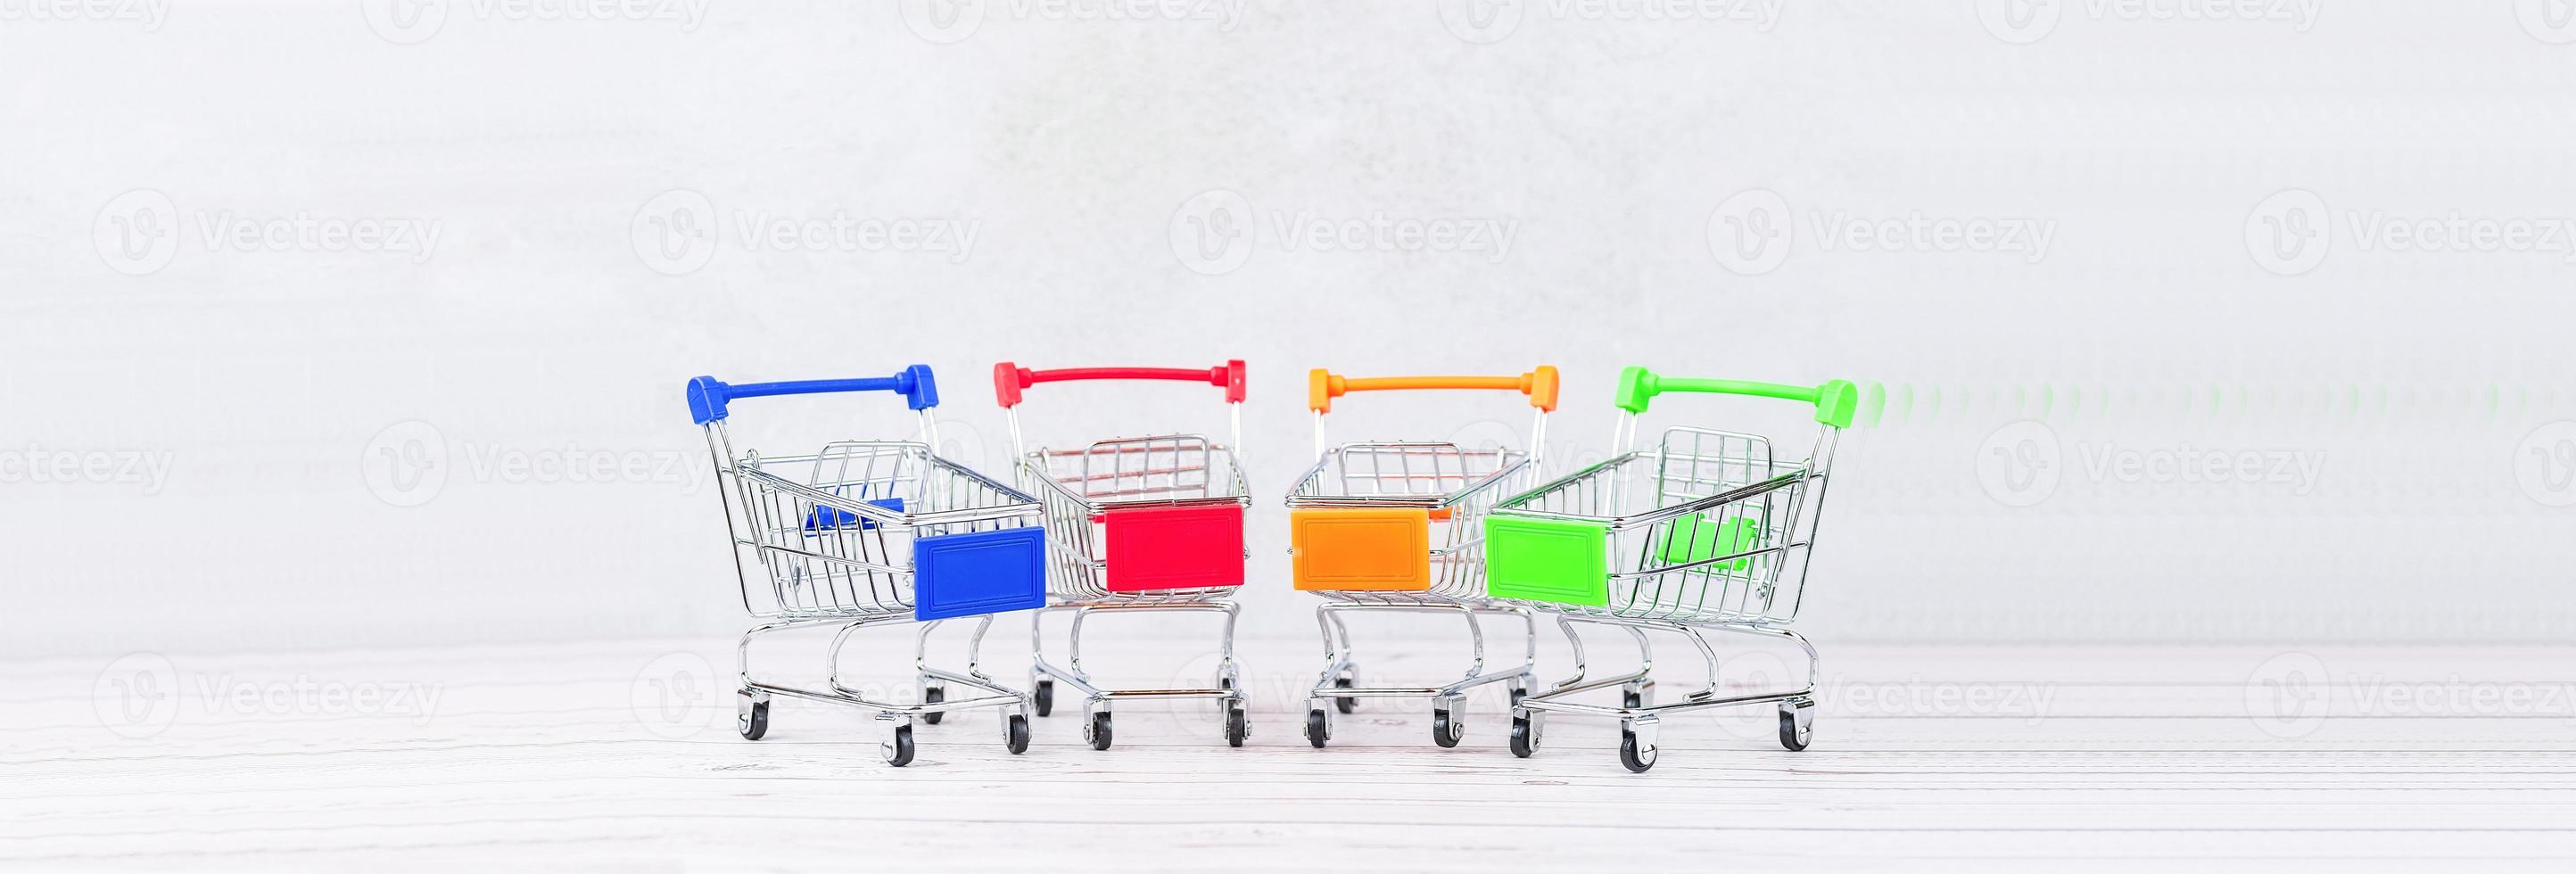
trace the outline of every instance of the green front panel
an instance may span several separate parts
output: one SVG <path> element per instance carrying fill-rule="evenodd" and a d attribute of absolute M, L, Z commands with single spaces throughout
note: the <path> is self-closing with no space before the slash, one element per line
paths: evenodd
<path fill-rule="evenodd" d="M 1607 528 L 1595 523 L 1516 518 L 1491 514 L 1485 518 L 1485 554 L 1488 594 L 1494 597 L 1547 601 L 1572 605 L 1604 607 L 1608 606 Z"/>

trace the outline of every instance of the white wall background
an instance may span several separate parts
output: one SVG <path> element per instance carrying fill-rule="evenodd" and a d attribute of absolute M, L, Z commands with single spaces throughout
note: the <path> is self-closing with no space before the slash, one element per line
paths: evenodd
<path fill-rule="evenodd" d="M 2576 351 L 2574 24 L 2566 2 L 2112 3 L 1332 3 L 1212 0 L 1206 15 L 1096 17 L 1108 4 L 984 0 L 947 19 L 925 3 L 686 3 L 669 19 L 582 4 L 217 2 L 84 7 L 0 0 L 0 531 L 0 653 L 310 647 L 729 632 L 741 621 L 683 380 L 878 375 L 918 360 L 939 369 L 955 452 L 998 469 L 1006 450 L 986 371 L 1002 358 L 1039 366 L 1252 362 L 1249 450 L 1259 506 L 1250 634 L 1310 634 L 1302 596 L 1287 591 L 1278 495 L 1307 460 L 1302 373 L 1516 372 L 1546 361 L 1568 374 L 1558 460 L 1604 452 L 1615 369 L 1868 384 L 1879 406 L 1848 439 L 1804 625 L 1833 641 L 2562 641 L 2576 629 Z M 1032 431 L 1067 438 L 1219 423 L 1212 388 L 1031 393 Z M 1416 406 L 1347 400 L 1348 434 L 1488 436 L 1523 423 L 1508 398 L 1463 394 Z M 742 403 L 743 435 L 789 447 L 903 424 L 888 399 Z M 781 246 L 738 235 L 760 218 L 972 226 L 972 248 L 914 252 L 873 237 Z M 1303 245 L 1280 229 L 1374 220 L 1510 227 L 1510 245 L 1430 252 L 1413 236 Z M 1675 419 L 1804 435 L 1794 410 L 1682 399 Z M 376 251 L 322 231 L 374 222 L 437 228 L 427 251 Z M 2261 476 L 2183 479 L 2156 465 L 2219 452 L 2268 460 Z M 1840 228 L 1920 217 L 1923 236 L 1857 252 Z M 640 465 L 605 482 L 559 476 L 553 462 L 603 456 Z M 1995 249 L 1967 231 L 2031 222 L 2048 246 Z M 242 241 L 219 233 L 246 220 L 284 233 Z M 2271 477 L 2273 457 L 2314 471 Z"/>

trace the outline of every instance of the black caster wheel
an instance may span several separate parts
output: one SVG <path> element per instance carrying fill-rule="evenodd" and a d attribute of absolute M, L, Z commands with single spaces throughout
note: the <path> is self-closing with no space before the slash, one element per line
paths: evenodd
<path fill-rule="evenodd" d="M 1463 723 L 1453 718 L 1453 711 L 1446 707 L 1435 707 L 1433 711 L 1432 733 L 1435 744 L 1443 748 L 1455 748 L 1463 738 Z"/>
<path fill-rule="evenodd" d="M 1323 709 L 1310 709 L 1306 721 L 1305 734 L 1311 745 L 1316 748 L 1324 748 L 1329 738 L 1329 718 Z"/>
<path fill-rule="evenodd" d="M 923 704 L 937 704 L 945 701 L 945 692 L 944 685 L 931 685 L 923 687 Z M 922 721 L 931 725 L 936 725 L 940 723 L 945 714 L 941 712 L 934 711 L 923 714 Z"/>
<path fill-rule="evenodd" d="M 1644 773 L 1654 765 L 1659 752 L 1654 746 L 1641 746 L 1634 731 L 1623 729 L 1619 754 L 1622 764 L 1632 773 Z"/>
<path fill-rule="evenodd" d="M 1027 715 L 1014 713 L 1008 715 L 1005 721 L 1005 747 L 1010 754 L 1017 755 L 1025 753 L 1031 742 L 1031 730 Z"/>
<path fill-rule="evenodd" d="M 1241 748 L 1248 737 L 1248 715 L 1242 707 L 1228 707 L 1225 728 L 1225 735 L 1229 747 Z"/>
<path fill-rule="evenodd" d="M 1353 713 L 1356 709 L 1357 701 L 1356 697 L 1336 697 L 1334 701 L 1334 705 L 1338 712 L 1345 715 Z M 1333 683 L 1335 688 L 1344 689 L 1351 688 L 1356 684 L 1353 676 L 1347 672 L 1336 677 Z"/>
<path fill-rule="evenodd" d="M 1112 721 L 1111 712 L 1101 711 L 1093 714 L 1086 728 L 1085 737 L 1095 750 L 1108 750 L 1112 744 Z"/>
<path fill-rule="evenodd" d="M 1525 715 L 1515 715 L 1511 723 L 1509 746 L 1513 755 L 1520 758 L 1528 758 L 1533 755 L 1537 746 L 1537 729 L 1532 717 Z"/>
<path fill-rule="evenodd" d="M 1054 680 L 1036 680 L 1033 691 L 1035 712 L 1037 716 L 1042 717 L 1050 716 L 1053 710 L 1054 694 Z"/>
<path fill-rule="evenodd" d="M 915 750 L 912 726 L 904 723 L 895 728 L 892 741 L 882 746 L 882 752 L 888 764 L 894 767 L 904 767 L 914 760 Z"/>
<path fill-rule="evenodd" d="M 770 705 L 768 700 L 755 698 L 752 694 L 746 692 L 741 694 L 741 706 L 738 710 L 738 730 L 746 740 L 757 741 L 764 737 L 768 728 Z"/>
<path fill-rule="evenodd" d="M 1796 714 L 1792 709 L 1784 708 L 1779 713 L 1779 740 L 1784 749 L 1791 751 L 1803 751 L 1808 747 L 1812 739 L 1812 727 L 1800 728 Z"/>

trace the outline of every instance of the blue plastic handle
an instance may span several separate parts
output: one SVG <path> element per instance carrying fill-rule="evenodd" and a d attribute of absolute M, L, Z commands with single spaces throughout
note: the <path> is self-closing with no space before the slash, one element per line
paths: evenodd
<path fill-rule="evenodd" d="M 706 375 L 694 378 L 687 383 L 687 398 L 693 420 L 701 425 L 727 418 L 730 401 L 743 398 L 804 394 L 889 391 L 904 395 L 909 407 L 916 411 L 928 409 L 939 404 L 933 373 L 926 365 L 914 364 L 891 377 L 789 381 L 731 385 Z"/>

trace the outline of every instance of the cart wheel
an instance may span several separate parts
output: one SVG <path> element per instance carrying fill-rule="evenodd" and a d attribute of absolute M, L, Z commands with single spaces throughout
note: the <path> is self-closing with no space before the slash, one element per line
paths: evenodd
<path fill-rule="evenodd" d="M 1804 751 L 1812 741 L 1812 716 L 1808 715 L 1802 721 L 1801 714 L 1812 714 L 1813 703 L 1807 703 L 1801 706 L 1793 702 L 1783 702 L 1779 710 L 1779 739 L 1782 746 L 1788 751 Z"/>
<path fill-rule="evenodd" d="M 1533 755 L 1538 744 L 1537 727 L 1532 717 L 1526 714 L 1516 713 L 1513 717 L 1510 732 L 1510 749 L 1513 755 L 1520 758 L 1528 758 Z"/>
<path fill-rule="evenodd" d="M 1242 707 L 1229 707 L 1226 720 L 1225 734 L 1229 746 L 1239 748 L 1243 746 L 1248 736 L 1248 715 Z"/>
<path fill-rule="evenodd" d="M 1630 771 L 1636 773 L 1644 773 L 1654 765 L 1659 752 L 1656 747 L 1649 745 L 1641 747 L 1636 733 L 1632 730 L 1623 727 L 1621 745 L 1619 754 L 1622 764 Z"/>
<path fill-rule="evenodd" d="M 1351 714 L 1356 710 L 1357 701 L 1356 697 L 1337 697 L 1334 702 L 1335 707 L 1341 714 Z M 1334 687 L 1342 689 L 1352 688 L 1355 684 L 1355 679 L 1350 672 L 1345 671 L 1342 675 L 1337 676 L 1333 683 Z"/>
<path fill-rule="evenodd" d="M 1033 693 L 1036 716 L 1043 717 L 1050 716 L 1053 710 L 1054 692 L 1054 680 L 1041 680 L 1035 681 Z"/>
<path fill-rule="evenodd" d="M 1435 744 L 1443 748 L 1453 748 L 1459 744 L 1463 737 L 1464 724 L 1452 718 L 1452 708 L 1444 707 L 1435 707 L 1433 711 L 1432 733 Z"/>
<path fill-rule="evenodd" d="M 1323 709 L 1310 709 L 1306 720 L 1305 735 L 1314 748 L 1324 748 L 1329 738 L 1329 718 Z"/>
<path fill-rule="evenodd" d="M 1112 744 L 1112 720 L 1110 711 L 1100 711 L 1093 714 L 1089 723 L 1086 727 L 1085 736 L 1095 750 L 1108 750 Z"/>
<path fill-rule="evenodd" d="M 926 704 L 936 704 L 944 702 L 945 698 L 944 684 L 932 684 L 924 687 L 922 701 Z M 944 712 L 933 711 L 923 714 L 922 721 L 931 725 L 938 725 L 944 716 Z"/>
<path fill-rule="evenodd" d="M 911 724 L 906 723 L 895 727 L 892 742 L 881 745 L 881 749 L 888 764 L 895 767 L 904 767 L 914 760 L 915 749 Z"/>
<path fill-rule="evenodd" d="M 746 740 L 757 741 L 764 737 L 768 727 L 770 702 L 765 695 L 760 695 L 748 690 L 739 692 L 738 709 L 738 730 Z"/>
<path fill-rule="evenodd" d="M 1012 713 L 1005 718 L 1005 747 L 1010 754 L 1017 755 L 1025 753 L 1029 746 L 1031 738 L 1031 728 L 1026 714 Z"/>

